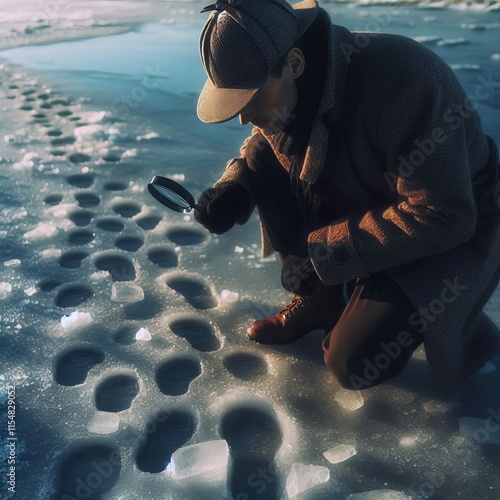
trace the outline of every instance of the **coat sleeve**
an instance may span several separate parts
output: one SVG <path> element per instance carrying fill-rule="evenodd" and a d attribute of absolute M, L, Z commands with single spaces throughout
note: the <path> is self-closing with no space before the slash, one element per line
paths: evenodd
<path fill-rule="evenodd" d="M 478 133 L 478 117 L 467 120 L 465 93 L 453 76 L 422 75 L 397 85 L 380 112 L 377 129 L 379 143 L 377 147 L 384 162 L 384 175 L 394 195 L 394 203 L 386 202 L 336 220 L 332 224 L 311 232 L 308 238 L 309 253 L 318 275 L 326 284 L 337 284 L 403 265 L 453 248 L 470 239 L 475 229 L 477 212 L 472 189 L 468 159 L 468 143 L 473 135 Z M 473 107 L 469 114 L 476 113 Z"/>

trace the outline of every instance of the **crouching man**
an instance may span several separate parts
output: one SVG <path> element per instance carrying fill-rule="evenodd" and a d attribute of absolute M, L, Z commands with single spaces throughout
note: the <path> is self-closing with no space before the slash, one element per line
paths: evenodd
<path fill-rule="evenodd" d="M 357 33 L 332 23 L 328 13 L 313 0 L 290 5 L 284 0 L 221 0 L 203 10 L 211 12 L 200 37 L 200 53 L 208 79 L 199 98 L 197 114 L 204 123 L 221 123 L 238 116 L 242 125 L 253 124 L 252 134 L 241 147 L 240 157 L 230 159 L 220 180 L 200 196 L 194 218 L 213 233 L 221 234 L 247 221 L 256 206 L 262 223 L 263 257 L 277 251 L 282 262 L 281 283 L 296 296 L 278 315 L 253 322 L 248 331 L 249 338 L 260 343 L 291 343 L 313 330 L 323 328 L 327 334 L 323 344 L 326 365 L 344 388 L 363 389 L 385 382 L 402 371 L 416 348 L 423 342 L 429 364 L 439 386 L 449 394 L 500 350 L 499 330 L 482 310 L 500 280 L 500 167 L 496 143 L 483 132 L 478 114 L 449 66 L 432 51 L 405 36 L 383 33 Z"/>

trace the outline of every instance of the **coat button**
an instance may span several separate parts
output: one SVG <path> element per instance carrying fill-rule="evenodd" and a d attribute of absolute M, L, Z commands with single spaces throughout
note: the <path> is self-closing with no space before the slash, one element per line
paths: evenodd
<path fill-rule="evenodd" d="M 347 261 L 349 257 L 348 253 L 345 249 L 341 248 L 340 248 L 336 250 L 335 251 L 333 255 L 333 256 L 336 262 L 343 263 Z"/>

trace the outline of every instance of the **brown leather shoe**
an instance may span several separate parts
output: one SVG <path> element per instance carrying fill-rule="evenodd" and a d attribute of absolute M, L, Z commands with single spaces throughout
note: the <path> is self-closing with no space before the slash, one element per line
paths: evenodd
<path fill-rule="evenodd" d="M 320 329 L 330 331 L 337 322 L 345 308 L 345 304 L 342 294 L 342 286 L 327 286 L 320 281 L 313 288 L 313 294 L 302 297 L 296 294 L 291 302 L 284 309 L 274 316 L 255 321 L 247 331 L 247 335 L 250 339 L 263 344 L 284 344 L 296 341 L 308 333 Z"/>

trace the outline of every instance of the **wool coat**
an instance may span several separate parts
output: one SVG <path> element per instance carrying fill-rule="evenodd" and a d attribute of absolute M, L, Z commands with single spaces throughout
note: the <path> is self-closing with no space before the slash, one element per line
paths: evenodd
<path fill-rule="evenodd" d="M 463 377 L 465 353 L 472 343 L 471 326 L 496 288 L 500 278 L 500 166 L 496 144 L 483 131 L 479 115 L 450 67 L 430 49 L 407 37 L 386 33 L 356 32 L 332 23 L 328 16 L 328 64 L 322 97 L 312 129 L 300 178 L 308 183 L 337 216 L 331 223 L 309 233 L 308 250 L 316 272 L 324 283 L 333 285 L 385 271 L 396 281 L 418 311 L 408 321 L 423 333 L 426 357 L 438 385 L 446 391 L 455 391 Z M 218 183 L 232 181 L 248 186 L 244 153 L 249 137 L 240 149 L 240 157 L 230 159 Z M 261 224 L 263 257 L 273 252 L 265 227 Z M 289 159 L 272 148 L 285 170 L 290 168 Z M 329 15 L 321 8 L 319 15 Z M 260 131 L 254 127 L 252 135 Z"/>

